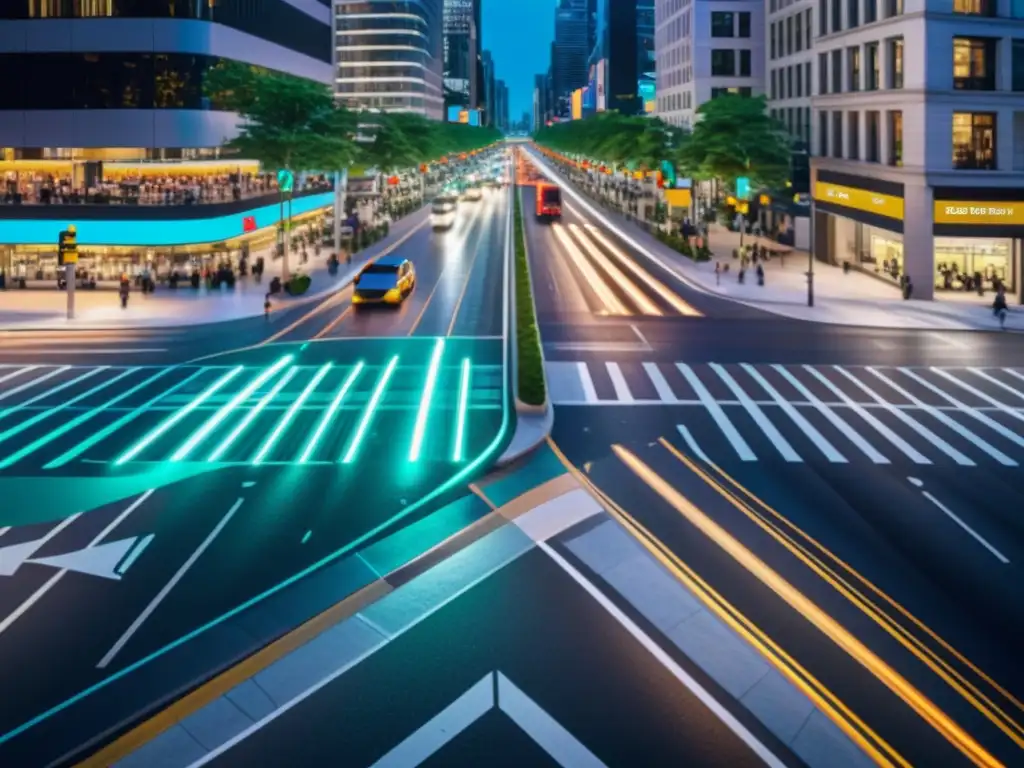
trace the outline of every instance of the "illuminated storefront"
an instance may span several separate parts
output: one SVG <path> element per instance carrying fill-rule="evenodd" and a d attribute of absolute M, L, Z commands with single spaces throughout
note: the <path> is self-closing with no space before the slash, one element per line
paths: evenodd
<path fill-rule="evenodd" d="M 954 188 L 934 188 L 934 220 L 936 275 L 936 290 L 941 291 L 976 291 L 980 287 L 988 292 L 1002 284 L 1008 293 L 1020 295 L 1021 245 L 1024 234 L 1024 194 L 1017 190 Z"/>

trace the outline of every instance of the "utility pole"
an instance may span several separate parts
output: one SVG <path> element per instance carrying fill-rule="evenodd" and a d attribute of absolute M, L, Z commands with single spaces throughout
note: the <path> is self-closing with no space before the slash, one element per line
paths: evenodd
<path fill-rule="evenodd" d="M 808 288 L 807 297 L 807 303 L 808 307 L 814 307 L 814 263 L 815 241 L 815 210 L 813 193 L 810 200 L 809 237 L 808 260 L 807 284 Z"/>

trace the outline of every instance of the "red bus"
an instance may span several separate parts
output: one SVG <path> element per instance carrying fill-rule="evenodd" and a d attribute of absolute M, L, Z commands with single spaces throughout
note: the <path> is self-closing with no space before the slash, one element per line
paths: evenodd
<path fill-rule="evenodd" d="M 559 187 L 555 185 L 541 183 L 536 186 L 536 215 L 538 219 L 549 219 L 561 217 L 561 192 Z"/>

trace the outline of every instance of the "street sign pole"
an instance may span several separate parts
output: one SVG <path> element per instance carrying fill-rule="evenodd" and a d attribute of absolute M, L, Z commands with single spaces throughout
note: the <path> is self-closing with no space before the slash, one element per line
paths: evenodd
<path fill-rule="evenodd" d="M 744 206 L 741 210 L 739 217 L 740 239 L 739 246 L 741 257 L 742 255 L 743 244 L 746 222 L 745 216 L 750 194 L 750 181 L 748 177 L 738 177 L 736 180 L 736 198 Z"/>
<path fill-rule="evenodd" d="M 814 263 L 815 241 L 815 210 L 813 192 L 810 201 L 809 236 L 808 259 L 807 286 L 807 303 L 808 307 L 814 307 Z"/>
<path fill-rule="evenodd" d="M 64 267 L 66 299 L 67 303 L 66 310 L 67 320 L 73 320 L 75 313 L 75 270 L 78 258 L 77 249 L 77 231 L 75 225 L 69 225 L 67 229 L 59 233 L 58 250 L 58 260 Z"/>
<path fill-rule="evenodd" d="M 72 263 L 66 265 L 65 270 L 66 289 L 67 297 L 67 319 L 72 320 L 75 315 L 75 273 L 76 265 Z"/>

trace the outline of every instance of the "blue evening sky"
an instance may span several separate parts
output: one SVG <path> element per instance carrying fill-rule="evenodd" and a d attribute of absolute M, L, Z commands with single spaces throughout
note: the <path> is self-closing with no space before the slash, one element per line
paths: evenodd
<path fill-rule="evenodd" d="M 495 64 L 496 78 L 504 80 L 509 88 L 509 119 L 517 122 L 525 111 L 532 115 L 533 101 L 534 75 L 546 72 L 550 56 L 550 45 L 554 35 L 554 10 L 557 0 L 482 0 L 483 48 L 491 51 Z"/>

